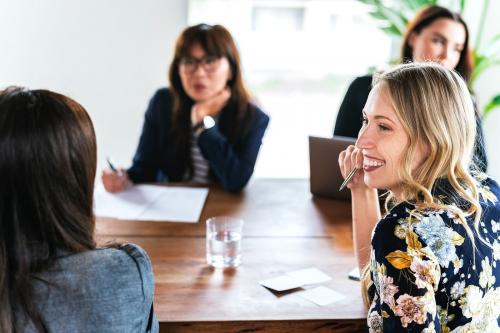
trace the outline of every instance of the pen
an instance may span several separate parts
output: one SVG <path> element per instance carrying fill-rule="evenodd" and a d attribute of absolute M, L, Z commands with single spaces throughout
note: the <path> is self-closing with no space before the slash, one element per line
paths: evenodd
<path fill-rule="evenodd" d="M 113 173 L 118 174 L 118 170 L 115 167 L 111 161 L 109 157 L 107 157 L 106 160 L 108 164 L 108 165 L 113 172 Z"/>
<path fill-rule="evenodd" d="M 342 184 L 339 189 L 339 191 L 342 191 L 345 187 L 355 175 L 359 169 L 355 167 L 356 168 L 353 168 L 347 176 Z"/>

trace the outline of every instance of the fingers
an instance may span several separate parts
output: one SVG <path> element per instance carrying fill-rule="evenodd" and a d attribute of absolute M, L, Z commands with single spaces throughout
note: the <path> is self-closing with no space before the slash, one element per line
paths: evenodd
<path fill-rule="evenodd" d="M 127 185 L 129 181 L 128 176 L 125 170 L 121 169 L 116 173 L 108 169 L 104 169 L 102 175 L 102 181 L 105 189 L 109 192 L 114 193 L 119 192 L 124 190 Z"/>
<path fill-rule="evenodd" d="M 345 150 L 340 153 L 339 158 L 339 164 L 342 175 L 345 178 L 349 173 L 352 169 L 355 164 L 355 163 L 352 162 L 353 151 L 354 152 L 356 148 L 352 145 L 349 145 Z"/>

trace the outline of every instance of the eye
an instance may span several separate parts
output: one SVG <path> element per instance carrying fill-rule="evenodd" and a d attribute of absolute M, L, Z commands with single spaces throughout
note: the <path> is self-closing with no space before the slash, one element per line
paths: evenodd
<path fill-rule="evenodd" d="M 208 56 L 203 59 L 203 62 L 208 65 L 215 63 L 217 60 L 217 58 L 213 56 Z"/>
<path fill-rule="evenodd" d="M 434 38 L 432 41 L 437 44 L 445 45 L 443 44 L 445 43 L 444 39 L 440 38 Z"/>
<path fill-rule="evenodd" d="M 193 58 L 185 58 L 181 59 L 181 64 L 190 66 L 195 64 L 196 62 L 197 61 Z"/>
<path fill-rule="evenodd" d="M 368 124 L 368 120 L 366 116 L 362 115 L 360 119 L 363 125 L 364 125 Z"/>
<path fill-rule="evenodd" d="M 378 127 L 380 131 L 390 131 L 393 130 L 389 127 L 383 124 L 378 124 Z"/>

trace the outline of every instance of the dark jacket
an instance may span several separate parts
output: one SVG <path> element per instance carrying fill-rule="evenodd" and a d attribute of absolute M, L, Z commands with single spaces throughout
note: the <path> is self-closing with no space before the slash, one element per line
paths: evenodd
<path fill-rule="evenodd" d="M 261 111 L 257 106 L 251 105 L 253 109 L 253 116 L 248 130 L 232 144 L 220 130 L 220 122 L 227 114 L 235 110 L 227 106 L 221 110 L 219 120 L 214 127 L 203 131 L 197 138 L 197 142 L 204 157 L 209 162 L 211 178 L 221 184 L 226 191 L 239 191 L 246 185 L 252 174 L 264 133 L 268 125 L 269 117 Z M 133 164 L 127 171 L 130 178 L 134 183 L 149 182 L 182 181 L 186 179 L 186 170 L 176 161 L 174 144 L 170 142 L 169 135 L 171 130 L 173 102 L 173 98 L 168 88 L 162 88 L 157 91 L 151 99 L 145 115 L 144 123 L 138 147 L 133 160 Z"/>
<path fill-rule="evenodd" d="M 370 74 L 365 76 L 358 77 L 352 82 L 348 89 L 340 107 L 335 124 L 333 135 L 340 136 L 344 136 L 356 138 L 362 126 L 362 111 L 366 103 L 370 91 L 373 78 Z M 476 165 L 482 172 L 486 172 L 488 164 L 485 147 L 483 131 L 480 116 L 476 113 L 476 128 L 477 132 L 474 151 L 474 161 Z"/>

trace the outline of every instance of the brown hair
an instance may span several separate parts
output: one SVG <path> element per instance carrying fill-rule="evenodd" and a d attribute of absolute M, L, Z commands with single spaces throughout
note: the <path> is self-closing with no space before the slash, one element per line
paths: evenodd
<path fill-rule="evenodd" d="M 46 90 L 30 90 L 12 87 L 0 92 L 0 177 L 2 184 L 0 195 L 0 332 L 21 332 L 24 319 L 30 320 L 38 331 L 46 330 L 37 312 L 33 297 L 32 281 L 36 273 L 46 270 L 54 263 L 60 251 L 76 253 L 96 248 L 94 240 L 93 190 L 96 167 L 96 142 L 94 130 L 90 117 L 81 105 L 68 97 Z"/>
<path fill-rule="evenodd" d="M 243 81 L 240 58 L 235 42 L 227 29 L 220 25 L 198 24 L 185 29 L 177 39 L 173 59 L 169 69 L 168 76 L 173 97 L 172 130 L 170 139 L 175 143 L 177 159 L 184 169 L 192 172 L 192 165 L 190 153 L 191 131 L 190 109 L 194 103 L 185 91 L 182 85 L 179 73 L 179 65 L 182 58 L 189 56 L 191 47 L 197 44 L 201 46 L 207 55 L 214 56 L 218 58 L 226 57 L 230 65 L 231 77 L 227 83 L 232 95 L 227 104 L 229 108 L 237 110 L 221 115 L 219 126 L 222 132 L 228 139 L 230 143 L 234 143 L 239 138 L 245 135 L 249 127 L 254 111 L 249 103 L 250 98 Z"/>
<path fill-rule="evenodd" d="M 446 8 L 435 5 L 422 8 L 412 20 L 408 23 L 403 37 L 403 41 L 401 49 L 401 62 L 413 61 L 413 50 L 409 42 L 412 33 L 420 33 L 423 29 L 432 24 L 436 20 L 444 18 L 452 20 L 459 23 L 464 27 L 466 34 L 463 50 L 461 52 L 459 61 L 455 69 L 467 83 L 470 79 L 473 68 L 473 63 L 471 51 L 469 45 L 469 33 L 467 25 L 460 15 L 451 11 Z"/>

